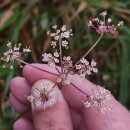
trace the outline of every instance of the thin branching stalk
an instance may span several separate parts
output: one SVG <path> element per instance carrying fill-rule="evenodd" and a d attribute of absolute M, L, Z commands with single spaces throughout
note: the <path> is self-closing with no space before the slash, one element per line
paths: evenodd
<path fill-rule="evenodd" d="M 16 60 L 26 65 L 28 65 L 32 67 L 41 71 L 43 71 L 56 76 L 59 76 L 59 74 L 56 74 L 43 69 L 37 67 L 33 65 L 19 59 Z"/>
<path fill-rule="evenodd" d="M 75 85 L 71 82 L 70 84 L 75 87 L 75 88 L 81 92 L 85 95 L 86 95 L 86 96 L 88 99 L 89 95 L 87 95 L 84 91 L 80 89 Z"/>
<path fill-rule="evenodd" d="M 80 59 L 81 59 L 87 56 L 94 48 L 99 42 L 102 38 L 104 36 L 102 35 L 101 35 L 91 48 L 87 51 L 88 52 L 84 54 Z M 68 72 L 72 70 L 76 67 L 76 65 L 80 63 L 80 60 L 77 62 L 76 63 Z"/>
<path fill-rule="evenodd" d="M 60 76 L 61 74 L 61 73 L 58 69 L 56 65 L 55 68 L 59 74 Z"/>
<path fill-rule="evenodd" d="M 59 42 L 59 46 L 60 58 L 61 70 L 62 75 L 63 74 L 63 70 L 62 61 L 63 56 L 62 58 L 62 39 L 60 37 Z"/>

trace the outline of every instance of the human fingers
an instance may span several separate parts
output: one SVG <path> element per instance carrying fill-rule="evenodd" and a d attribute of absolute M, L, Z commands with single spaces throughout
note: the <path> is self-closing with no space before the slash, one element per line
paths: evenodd
<path fill-rule="evenodd" d="M 28 108 L 28 107 L 22 103 L 20 102 L 18 101 L 20 100 L 18 100 L 14 97 L 12 93 L 10 93 L 9 98 L 10 105 L 11 105 L 16 112 L 21 113 L 29 109 Z"/>
<path fill-rule="evenodd" d="M 11 91 L 9 96 L 9 100 L 10 104 L 15 111 L 19 113 L 21 113 L 22 118 L 23 117 L 26 117 L 30 119 L 32 118 L 31 107 L 29 102 L 28 101 L 26 96 L 30 95 L 31 90 L 31 86 L 26 82 L 24 78 L 20 77 L 16 77 L 17 78 L 13 78 L 11 81 L 10 86 L 10 91 Z"/>
<path fill-rule="evenodd" d="M 23 75 L 27 82 L 31 85 L 32 85 L 38 80 L 44 78 L 46 78 L 56 83 L 56 82 L 59 77 L 58 75 L 60 74 L 57 72 L 58 71 L 50 67 L 46 64 L 31 64 L 31 66 L 27 65 L 23 68 Z M 36 67 L 40 69 L 33 68 Z M 32 67 L 33 66 L 35 67 Z M 46 71 L 48 72 L 45 72 Z"/>
<path fill-rule="evenodd" d="M 69 108 L 61 92 L 57 86 L 54 85 L 56 84 L 51 81 L 46 79 L 42 79 L 34 83 L 34 84 L 32 88 L 31 95 L 32 98 L 30 102 L 31 102 L 32 108 L 33 120 L 35 129 L 38 130 L 51 130 L 55 129 L 59 130 L 57 129 L 62 130 L 62 129 L 67 130 L 72 130 L 72 125 Z"/>
<path fill-rule="evenodd" d="M 117 128 L 118 130 L 121 129 L 125 129 L 129 127 L 130 115 L 128 111 L 119 103 L 114 99 L 112 95 L 111 94 L 111 99 L 105 101 L 106 105 L 111 105 L 113 108 L 114 109 L 110 112 L 105 113 L 107 114 L 102 114 L 101 116 L 97 116 L 96 111 L 102 108 L 91 107 L 89 108 L 84 108 L 83 105 L 82 101 L 87 100 L 86 95 L 77 89 L 83 90 L 82 91 L 84 92 L 90 97 L 94 96 L 98 94 L 99 96 L 101 87 L 94 84 L 87 80 L 81 80 L 81 78 L 77 75 L 73 75 L 71 81 L 72 85 L 67 85 L 62 87 L 62 91 L 64 95 L 64 96 L 72 108 L 78 111 L 82 114 L 85 121 L 86 127 L 94 130 L 99 129 L 109 129 L 113 130 Z M 31 85 L 35 81 L 42 78 L 47 78 L 53 81 L 55 83 L 58 77 L 51 74 L 45 73 L 47 72 L 37 70 L 32 68 L 33 67 L 26 66 L 24 69 L 23 73 L 25 77 Z M 40 65 L 38 64 L 35 66 L 42 68 L 44 68 L 49 71 L 50 69 L 51 68 L 44 65 Z M 35 73 L 37 77 L 34 76 L 30 78 L 29 75 L 33 75 L 31 74 Z M 51 72 L 55 73 L 55 70 L 51 69 Z M 124 119 L 125 121 L 125 122 L 123 121 Z M 124 114 L 119 114 L 122 113 Z M 96 125 L 91 125 L 94 124 Z M 51 75 L 51 79 L 50 77 Z M 117 126 L 118 124 L 118 128 Z M 75 86 L 77 87 L 74 87 Z"/>
<path fill-rule="evenodd" d="M 32 121 L 31 121 L 28 119 L 23 117 L 19 119 L 14 123 L 13 128 L 13 130 L 34 130 L 33 124 Z"/>
<path fill-rule="evenodd" d="M 103 130 L 107 129 L 106 130 L 110 129 L 113 130 L 121 130 L 123 129 L 128 130 L 130 127 L 130 123 L 129 125 L 130 119 L 130 114 L 127 109 L 123 106 L 111 95 L 109 91 L 98 85 L 96 85 L 92 83 L 87 80 L 81 80 L 80 76 L 76 75 L 72 77 L 71 81 L 76 87 L 82 89 L 80 90 L 84 90 L 89 97 L 87 100 L 87 98 L 85 99 L 83 93 L 76 91 L 74 87 L 70 87 L 68 90 L 67 86 L 64 86 L 62 90 L 64 96 L 71 106 L 77 108 L 78 111 L 82 113 L 84 121 L 86 125 L 86 129 L 87 128 L 90 130 L 96 130 L 98 129 Z M 84 101 L 85 101 L 84 104 L 87 108 L 81 107 L 81 100 Z M 99 114 L 99 116 L 96 115 Z M 88 106 L 91 105 L 93 106 Z"/>
<path fill-rule="evenodd" d="M 10 90 L 12 94 L 19 102 L 25 106 L 28 106 L 29 108 L 30 105 L 26 97 L 28 95 L 30 95 L 31 89 L 31 87 L 26 81 L 23 77 L 16 77 L 12 79 L 10 83 Z"/>

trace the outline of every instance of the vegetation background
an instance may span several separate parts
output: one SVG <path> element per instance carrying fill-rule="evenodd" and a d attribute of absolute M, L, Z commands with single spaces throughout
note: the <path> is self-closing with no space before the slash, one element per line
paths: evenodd
<path fill-rule="evenodd" d="M 123 104 L 130 110 L 130 45 L 130 0 L 0 0 L 0 57 L 2 57 L 3 53 L 6 49 L 6 45 L 7 41 L 11 41 L 14 45 L 20 42 L 24 46 L 30 46 L 32 51 L 31 55 L 27 55 L 23 58 L 30 63 L 35 62 L 41 63 L 41 54 L 44 52 L 51 51 L 50 44 L 50 38 L 46 34 L 47 30 L 51 28 L 52 25 L 57 24 L 60 28 L 64 23 L 69 28 L 73 29 L 74 36 L 70 39 L 70 48 L 67 52 L 72 56 L 75 62 L 91 47 L 98 37 L 95 32 L 86 28 L 86 22 L 90 19 L 97 16 L 103 11 L 107 11 L 109 16 L 110 16 L 115 24 L 122 20 L 124 21 L 124 26 L 119 28 L 120 32 L 120 37 L 114 38 L 108 35 L 105 36 L 94 50 L 88 55 L 88 59 L 94 58 L 98 64 L 99 73 L 88 78 L 93 82 L 107 87 L 112 92 L 116 99 L 120 101 Z M 18 116 L 11 108 L 8 101 L 9 91 L 9 86 L 10 80 L 14 77 L 19 75 L 22 76 L 22 70 L 16 65 L 14 70 L 4 69 L 3 70 L 2 65 L 0 62 L 0 130 L 11 130 L 14 122 Z"/>

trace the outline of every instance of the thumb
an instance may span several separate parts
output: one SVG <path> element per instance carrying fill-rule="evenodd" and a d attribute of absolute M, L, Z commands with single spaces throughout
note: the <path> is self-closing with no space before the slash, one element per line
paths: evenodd
<path fill-rule="evenodd" d="M 61 92 L 55 84 L 49 80 L 45 79 L 44 79 L 37 81 L 33 86 L 31 91 L 31 95 L 33 98 L 32 103 L 31 101 L 32 108 L 33 120 L 35 129 L 38 130 L 50 130 L 57 129 L 72 130 L 72 126 L 71 119 L 70 115 L 69 108 Z"/>

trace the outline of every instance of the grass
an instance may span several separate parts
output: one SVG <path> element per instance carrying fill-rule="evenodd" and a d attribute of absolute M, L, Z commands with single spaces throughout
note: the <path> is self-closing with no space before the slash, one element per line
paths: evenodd
<path fill-rule="evenodd" d="M 90 78 L 91 81 L 107 87 L 114 95 L 117 99 L 129 109 L 130 109 L 130 86 L 129 88 L 130 80 L 130 74 L 129 76 L 130 68 L 130 54 L 129 56 L 130 48 L 129 40 L 130 32 L 130 9 L 130 4 L 129 0 L 125 0 L 125 2 L 122 0 L 78 0 L 68 1 L 64 0 L 60 2 L 56 0 L 49 1 L 33 0 L 35 1 L 27 0 L 18 1 L 10 0 L 5 0 L 0 5 L 0 58 L 5 50 L 7 41 L 12 41 L 13 44 L 17 44 L 19 42 L 23 43 L 23 47 L 24 45 L 31 46 L 32 54 L 28 56 L 25 56 L 25 60 L 30 62 L 41 62 L 41 53 L 51 50 L 49 43 L 50 39 L 46 36 L 46 32 L 53 24 L 57 24 L 60 26 L 65 23 L 68 27 L 73 29 L 74 35 L 70 41 L 70 53 L 75 61 L 80 58 L 93 43 L 97 39 L 97 35 L 92 31 L 88 30 L 85 26 L 86 22 L 93 17 L 98 15 L 101 11 L 107 10 L 114 23 L 118 23 L 118 21 L 123 20 L 125 25 L 119 29 L 120 31 L 120 36 L 116 39 L 109 36 L 105 36 L 101 41 L 97 47 L 88 55 L 88 59 L 93 58 L 98 62 L 99 74 L 95 75 Z M 17 75 L 21 75 L 21 69 L 13 70 L 3 69 L 0 62 L 0 130 L 11 130 L 12 125 L 15 120 L 17 115 L 11 108 L 8 101 L 9 91 L 9 85 L 10 81 L 13 77 Z M 11 119 L 11 123 L 6 123 L 10 121 Z"/>

